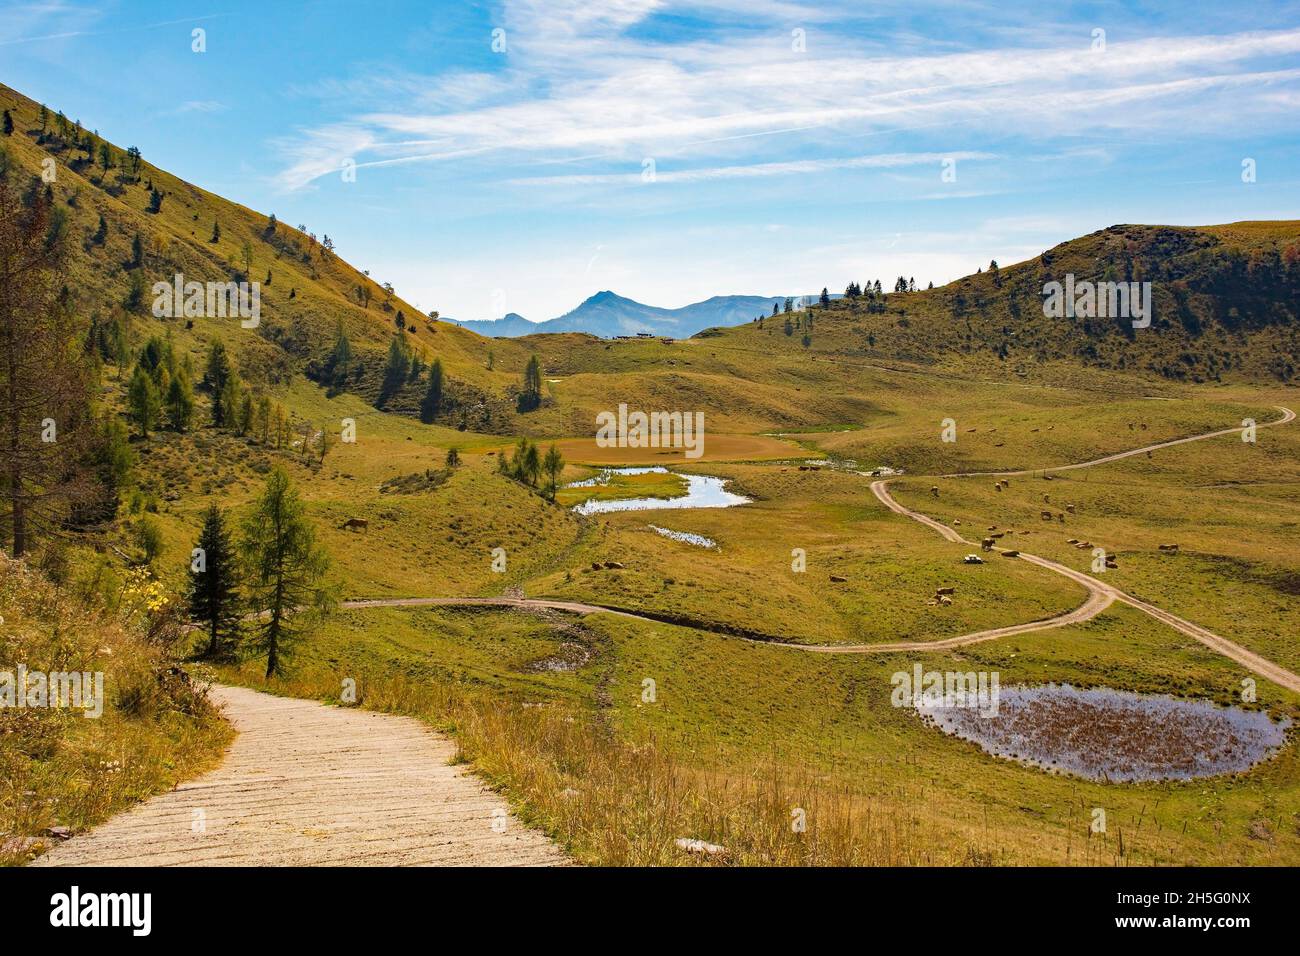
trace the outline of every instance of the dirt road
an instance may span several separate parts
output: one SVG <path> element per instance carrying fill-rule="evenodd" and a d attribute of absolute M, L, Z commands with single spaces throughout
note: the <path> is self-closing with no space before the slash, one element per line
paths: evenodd
<path fill-rule="evenodd" d="M 557 845 L 508 814 L 504 802 L 462 766 L 450 766 L 455 744 L 414 719 L 273 696 L 242 688 L 220 687 L 212 691 L 239 733 L 220 768 L 152 799 L 55 848 L 32 864 L 37 866 L 434 865 L 555 865 L 567 862 Z"/>
<path fill-rule="evenodd" d="M 1090 597 L 1080 608 L 1037 625 L 1023 625 L 1003 632 L 1016 633 L 1083 621 L 1095 616 L 1116 600 L 1136 608 L 1237 662 L 1249 670 L 1290 690 L 1300 693 L 1300 676 L 1237 644 L 1208 630 L 1132 596 L 1092 576 L 1078 572 L 1054 561 L 1021 552 L 1020 558 L 1068 577 L 1085 587 Z M 1238 427 L 1154 444 L 1084 462 L 1047 469 L 977 473 L 982 476 L 1008 475 L 1012 476 L 1079 469 L 1116 461 L 1164 448 L 1239 433 L 1244 429 Z M 894 478 L 872 482 L 871 491 L 890 510 L 913 519 L 936 531 L 949 541 L 975 546 L 952 528 L 900 504 L 889 494 L 888 485 Z M 995 631 L 987 631 L 951 639 L 947 646 L 957 646 L 1006 635 Z M 1260 428 L 1289 424 L 1297 415 L 1287 407 L 1277 406 L 1283 417 L 1270 422 L 1258 424 Z M 916 644 L 912 647 L 928 649 L 936 645 Z M 971 476 L 949 475 L 943 477 L 967 477 Z"/>

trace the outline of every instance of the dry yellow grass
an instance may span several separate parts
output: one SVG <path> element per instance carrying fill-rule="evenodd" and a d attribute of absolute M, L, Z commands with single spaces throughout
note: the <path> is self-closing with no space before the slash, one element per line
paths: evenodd
<path fill-rule="evenodd" d="M 4 625 L 0 654 L 0 670 L 12 671 L 22 664 L 32 671 L 104 672 L 104 707 L 102 717 L 89 718 L 71 708 L 0 708 L 0 865 L 20 864 L 49 846 L 51 828 L 84 829 L 217 763 L 231 732 L 200 686 L 169 662 L 158 610 L 150 610 L 151 598 L 147 583 L 127 580 L 114 589 L 119 597 L 113 613 L 78 602 L 37 572 L 0 554 L 0 618 Z"/>

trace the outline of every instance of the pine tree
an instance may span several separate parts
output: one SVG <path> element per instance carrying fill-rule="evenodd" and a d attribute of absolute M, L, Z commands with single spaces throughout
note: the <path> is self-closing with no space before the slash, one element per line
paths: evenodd
<path fill-rule="evenodd" d="M 168 419 L 172 428 L 180 433 L 190 430 L 194 413 L 194 401 L 193 388 L 187 373 L 182 368 L 171 380 L 168 388 L 166 402 Z"/>
<path fill-rule="evenodd" d="M 535 354 L 530 357 L 525 369 L 523 387 L 518 400 L 518 410 L 522 412 L 532 411 L 541 405 L 541 381 L 540 362 Z"/>
<path fill-rule="evenodd" d="M 161 410 L 161 403 L 156 385 L 152 376 L 138 363 L 128 388 L 128 405 L 131 418 L 139 428 L 142 435 L 147 438 L 153 428 L 157 425 Z"/>
<path fill-rule="evenodd" d="M 246 388 L 242 390 L 242 396 L 239 409 L 236 431 L 240 436 L 251 435 L 254 427 L 255 407 L 252 391 Z"/>
<path fill-rule="evenodd" d="M 389 400 L 401 389 L 408 377 L 410 359 L 409 350 L 404 337 L 395 334 L 390 342 L 390 346 L 380 391 L 377 402 L 377 407 L 384 408 Z"/>
<path fill-rule="evenodd" d="M 8 110 L 3 110 L 2 131 L 5 136 L 11 136 L 14 129 L 14 124 L 11 116 Z"/>
<path fill-rule="evenodd" d="M 429 425 L 435 421 L 440 411 L 443 398 L 443 372 L 440 358 L 435 358 L 430 368 L 429 381 L 420 409 L 420 421 Z"/>
<path fill-rule="evenodd" d="M 202 383 L 203 387 L 215 396 L 219 395 L 232 371 L 231 363 L 224 344 L 218 339 L 210 347 Z"/>
<path fill-rule="evenodd" d="M 101 214 L 99 218 L 98 226 L 92 238 L 92 243 L 96 245 L 103 245 L 106 241 L 108 233 L 108 226 L 105 217 Z"/>
<path fill-rule="evenodd" d="M 255 436 L 262 445 L 266 445 L 269 440 L 272 416 L 270 398 L 263 394 L 258 400 L 254 417 L 254 424 Z"/>
<path fill-rule="evenodd" d="M 212 420 L 214 425 L 231 431 L 238 432 L 240 425 L 239 414 L 242 403 L 242 387 L 237 375 L 231 374 L 214 400 L 212 411 Z"/>
<path fill-rule="evenodd" d="M 537 446 L 533 442 L 528 442 L 521 462 L 521 474 L 530 485 L 536 486 L 542 470 L 541 459 Z"/>
<path fill-rule="evenodd" d="M 208 635 L 207 657 L 211 659 L 232 657 L 239 632 L 240 612 L 236 557 L 222 511 L 213 503 L 206 512 L 203 525 L 189 569 L 187 598 L 189 614 L 194 621 L 202 623 Z"/>
<path fill-rule="evenodd" d="M 341 321 L 337 325 L 335 345 L 325 367 L 325 378 L 327 385 L 327 389 L 331 394 L 336 394 L 343 389 L 351 372 L 352 356 L 350 342 L 344 330 Z"/>
<path fill-rule="evenodd" d="M 134 462 L 127 427 L 117 415 L 106 412 L 101 415 L 99 431 L 85 462 L 87 473 L 92 480 L 89 494 L 84 498 L 74 501 L 68 521 L 68 527 L 78 530 L 86 530 L 117 518 L 122 490 L 129 481 Z"/>
<path fill-rule="evenodd" d="M 305 515 L 305 507 L 282 467 L 276 466 L 270 473 L 263 493 L 242 525 L 241 550 L 249 572 L 248 584 L 250 604 L 259 617 L 250 646 L 253 651 L 267 657 L 266 678 L 284 673 L 285 664 L 304 627 L 298 623 L 304 611 L 318 613 L 327 609 L 333 601 L 333 594 L 322 582 L 329 566 L 329 555 L 316 542 L 315 530 Z"/>
<path fill-rule="evenodd" d="M 548 478 L 548 486 L 549 498 L 554 501 L 556 494 L 558 478 L 564 467 L 564 460 L 556 445 L 551 443 L 542 463 L 542 467 Z"/>
<path fill-rule="evenodd" d="M 210 243 L 217 243 L 220 239 L 220 228 L 218 223 L 214 220 L 212 235 L 211 233 Z"/>

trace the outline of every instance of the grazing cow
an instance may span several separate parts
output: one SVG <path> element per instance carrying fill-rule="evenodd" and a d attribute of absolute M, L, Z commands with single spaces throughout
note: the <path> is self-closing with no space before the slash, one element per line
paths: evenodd
<path fill-rule="evenodd" d="M 932 486 L 930 490 L 932 496 L 937 498 L 939 495 L 939 490 L 938 486 Z"/>
<path fill-rule="evenodd" d="M 363 530 L 368 530 L 368 520 L 360 518 L 349 518 L 341 525 L 341 529 L 345 529 L 354 531 Z"/>
<path fill-rule="evenodd" d="M 1071 504 L 1066 506 L 1066 512 L 1072 515 L 1075 513 L 1075 506 Z"/>
<path fill-rule="evenodd" d="M 1053 516 L 1051 511 L 1044 510 L 1039 513 L 1043 521 L 1051 521 Z"/>
<path fill-rule="evenodd" d="M 994 487 L 996 491 L 1000 493 L 1002 491 L 1002 487 L 1000 483 L 995 483 Z"/>
<path fill-rule="evenodd" d="M 990 537 L 985 537 L 981 543 L 982 550 L 987 551 L 991 551 L 994 545 L 994 539 Z"/>

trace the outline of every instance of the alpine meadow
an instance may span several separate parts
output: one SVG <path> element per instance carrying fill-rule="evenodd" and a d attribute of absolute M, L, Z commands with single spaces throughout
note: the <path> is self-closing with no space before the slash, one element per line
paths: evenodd
<path fill-rule="evenodd" d="M 1300 170 L 1295 123 L 1297 10 L 1094 9 L 880 4 L 574 3 L 400 4 L 372 14 L 339 4 L 220 4 L 192 22 L 165 3 L 84 3 L 0 7 L 0 412 L 0 862 L 13 867 L 326 866 L 1269 868 L 1300 866 Z"/>

